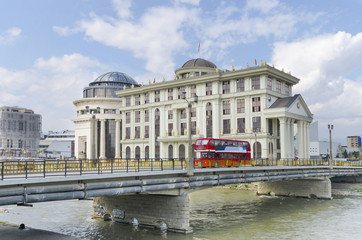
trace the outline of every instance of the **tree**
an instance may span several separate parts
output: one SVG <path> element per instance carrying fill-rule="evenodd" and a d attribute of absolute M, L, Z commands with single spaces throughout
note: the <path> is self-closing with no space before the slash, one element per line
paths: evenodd
<path fill-rule="evenodd" d="M 348 158 L 348 154 L 346 150 L 346 148 L 343 153 L 343 158 Z"/>

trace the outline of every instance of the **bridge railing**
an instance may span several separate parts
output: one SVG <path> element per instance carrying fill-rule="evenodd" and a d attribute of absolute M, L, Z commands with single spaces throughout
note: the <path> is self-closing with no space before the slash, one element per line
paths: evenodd
<path fill-rule="evenodd" d="M 144 159 L 114 159 L 104 160 L 96 159 L 90 160 L 86 159 L 72 160 L 43 160 L 39 159 L 27 160 L 8 160 L 0 162 L 0 179 L 2 180 L 12 178 L 29 178 L 36 177 L 59 176 L 94 174 L 107 174 L 127 172 L 153 171 L 174 170 L 186 169 L 186 163 L 184 159 L 151 159 L 152 158 Z"/>

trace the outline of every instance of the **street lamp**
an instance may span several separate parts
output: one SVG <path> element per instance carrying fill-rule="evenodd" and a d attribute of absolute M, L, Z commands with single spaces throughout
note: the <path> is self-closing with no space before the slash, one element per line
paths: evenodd
<path fill-rule="evenodd" d="M 333 129 L 333 125 L 329 124 L 328 125 L 329 132 L 330 142 L 330 149 L 329 164 L 330 168 L 333 168 L 333 164 L 332 160 L 333 162 L 332 155 L 332 140 L 331 133 Z"/>
<path fill-rule="evenodd" d="M 188 154 L 188 158 L 187 171 L 188 175 L 193 175 L 194 166 L 193 159 L 192 143 L 191 134 L 191 112 L 192 102 L 189 102 L 186 98 L 186 91 L 182 92 L 182 99 L 186 100 L 186 101 L 188 104 L 188 119 L 187 126 L 188 144 L 188 150 L 189 148 Z M 195 93 L 193 101 L 195 103 L 199 102 L 198 101 L 198 97 Z"/>

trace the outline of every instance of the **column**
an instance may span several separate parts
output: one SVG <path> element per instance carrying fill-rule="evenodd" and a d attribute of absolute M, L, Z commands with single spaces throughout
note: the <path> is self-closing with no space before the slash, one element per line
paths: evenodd
<path fill-rule="evenodd" d="M 303 139 L 303 122 L 299 120 L 297 123 L 298 140 L 298 157 L 299 159 L 303 159 L 304 158 L 303 151 L 304 140 Z"/>
<path fill-rule="evenodd" d="M 101 137 L 100 142 L 100 159 L 106 159 L 106 143 L 105 126 L 105 121 L 106 121 L 105 119 L 101 119 L 101 128 L 100 130 L 101 134 L 100 132 Z"/>
<path fill-rule="evenodd" d="M 306 152 L 307 150 L 306 154 L 306 158 L 309 159 L 310 159 L 310 123 L 307 122 L 306 125 Z"/>
<path fill-rule="evenodd" d="M 307 130 L 307 122 L 303 122 L 303 134 L 304 132 L 303 139 L 303 155 L 305 159 L 306 159 L 308 155 L 307 156 L 308 149 L 309 151 L 308 147 Z"/>
<path fill-rule="evenodd" d="M 280 124 L 280 136 L 281 154 L 281 158 L 282 160 L 287 158 L 286 148 L 287 146 L 286 142 L 287 138 L 286 133 L 286 119 L 284 118 L 279 118 Z"/>
<path fill-rule="evenodd" d="M 290 152 L 291 158 L 294 158 L 295 157 L 294 152 L 294 119 L 290 119 Z"/>
<path fill-rule="evenodd" d="M 116 126 L 115 143 L 115 158 L 121 158 L 120 151 L 121 153 L 120 148 L 120 142 L 121 138 L 120 134 L 121 124 L 121 120 L 119 119 L 114 120 L 116 121 Z"/>
<path fill-rule="evenodd" d="M 221 125 L 220 121 L 221 119 L 220 106 L 220 102 L 218 98 L 217 100 L 212 102 L 212 113 L 213 129 L 213 138 L 220 138 L 220 132 L 222 128 Z"/>
<path fill-rule="evenodd" d="M 91 118 L 90 121 L 90 133 L 89 146 L 89 150 L 88 155 L 87 153 L 89 159 L 93 159 L 96 158 L 94 152 L 95 154 L 95 124 L 96 120 L 93 118 Z"/>
<path fill-rule="evenodd" d="M 285 152 L 286 154 L 286 158 L 290 159 L 291 158 L 290 151 L 291 153 L 290 146 L 291 139 L 290 136 L 290 119 L 288 118 L 286 118 L 285 123 L 286 133 L 285 131 L 286 137 L 286 142 L 285 146 L 286 148 Z"/>

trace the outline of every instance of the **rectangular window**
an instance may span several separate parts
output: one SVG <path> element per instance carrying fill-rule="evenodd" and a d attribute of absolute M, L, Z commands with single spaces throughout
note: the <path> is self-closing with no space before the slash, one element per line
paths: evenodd
<path fill-rule="evenodd" d="M 126 96 L 126 106 L 130 106 L 131 104 L 131 96 Z"/>
<path fill-rule="evenodd" d="M 191 124 L 191 135 L 196 135 L 196 121 L 192 121 Z"/>
<path fill-rule="evenodd" d="M 126 112 L 126 123 L 130 123 L 131 121 L 131 112 Z"/>
<path fill-rule="evenodd" d="M 227 101 L 223 101 L 223 115 L 229 115 L 230 113 L 230 102 L 229 100 Z"/>
<path fill-rule="evenodd" d="M 191 118 L 196 117 L 196 108 L 192 108 L 191 111 L 191 117 L 193 117 Z"/>
<path fill-rule="evenodd" d="M 241 92 L 245 91 L 244 79 L 237 79 L 236 82 L 237 88 L 237 92 Z"/>
<path fill-rule="evenodd" d="M 168 136 L 172 136 L 173 124 L 174 123 L 169 123 L 168 126 Z"/>
<path fill-rule="evenodd" d="M 260 112 L 261 109 L 260 104 L 260 97 L 255 97 L 253 98 L 252 99 L 252 112 Z"/>
<path fill-rule="evenodd" d="M 183 93 L 184 91 L 185 93 L 185 87 L 179 87 L 178 90 L 178 99 L 182 99 Z"/>
<path fill-rule="evenodd" d="M 171 88 L 169 89 L 168 90 L 168 100 L 173 100 L 173 89 Z"/>
<path fill-rule="evenodd" d="M 223 133 L 226 134 L 230 134 L 230 119 L 224 119 L 223 122 Z"/>
<path fill-rule="evenodd" d="M 126 127 L 126 139 L 130 139 L 131 132 L 131 128 L 130 127 Z"/>
<path fill-rule="evenodd" d="M 190 90 L 191 94 L 192 99 L 196 94 L 196 85 L 191 85 L 190 89 L 191 91 Z"/>
<path fill-rule="evenodd" d="M 245 133 L 245 118 L 237 118 L 237 133 Z"/>
<path fill-rule="evenodd" d="M 155 100 L 153 101 L 157 102 L 160 102 L 160 90 L 156 90 L 155 93 Z"/>
<path fill-rule="evenodd" d="M 136 94 L 138 95 L 135 95 L 135 105 L 140 105 L 140 94 Z"/>
<path fill-rule="evenodd" d="M 231 93 L 230 92 L 230 81 L 223 81 L 222 84 L 222 90 L 223 94 Z"/>
<path fill-rule="evenodd" d="M 253 124 L 253 132 L 260 132 L 261 130 L 261 117 L 254 117 L 252 118 Z"/>
<path fill-rule="evenodd" d="M 245 99 L 237 99 L 237 113 L 245 113 Z"/>
<path fill-rule="evenodd" d="M 269 75 L 267 78 L 267 89 L 273 90 L 272 89 L 272 79 Z"/>
<path fill-rule="evenodd" d="M 206 95 L 212 95 L 212 82 L 208 82 L 207 84 L 206 82 Z"/>
<path fill-rule="evenodd" d="M 145 116 L 144 115 L 145 121 L 145 122 L 149 122 L 149 110 L 145 110 L 144 112 Z"/>
<path fill-rule="evenodd" d="M 140 122 L 140 111 L 135 111 L 135 122 L 138 123 Z"/>
<path fill-rule="evenodd" d="M 290 87 L 286 82 L 285 84 L 285 94 L 289 96 L 290 94 Z"/>
<path fill-rule="evenodd" d="M 187 123 L 181 123 L 181 135 L 187 135 L 187 131 L 186 133 L 187 129 Z"/>
<path fill-rule="evenodd" d="M 279 93 L 281 93 L 281 82 L 280 81 L 276 81 L 276 91 Z"/>
<path fill-rule="evenodd" d="M 168 119 L 173 119 L 173 110 L 169 110 L 168 113 Z"/>
<path fill-rule="evenodd" d="M 140 138 L 140 126 L 136 126 L 138 127 L 135 127 L 135 138 L 138 139 Z"/>
<path fill-rule="evenodd" d="M 145 95 L 145 104 L 149 103 L 149 93 L 145 93 L 144 97 Z"/>
<path fill-rule="evenodd" d="M 145 126 L 145 131 L 144 136 L 145 138 L 149 138 L 149 126 Z"/>
<path fill-rule="evenodd" d="M 252 90 L 256 90 L 260 89 L 260 76 L 253 76 L 255 77 L 251 77 L 252 85 Z"/>
<path fill-rule="evenodd" d="M 186 109 L 182 109 L 181 112 L 181 119 L 186 119 L 187 115 L 187 113 Z"/>

